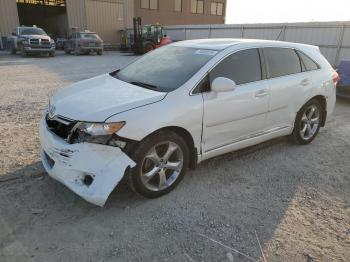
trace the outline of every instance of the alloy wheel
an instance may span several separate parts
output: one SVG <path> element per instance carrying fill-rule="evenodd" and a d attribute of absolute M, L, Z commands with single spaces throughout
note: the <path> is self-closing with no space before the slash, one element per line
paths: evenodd
<path fill-rule="evenodd" d="M 301 119 L 300 135 L 302 139 L 307 140 L 311 139 L 314 136 L 318 129 L 320 122 L 320 112 L 317 106 L 313 105 L 310 105 L 304 112 L 304 113 Z"/>
<path fill-rule="evenodd" d="M 164 190 L 172 185 L 176 181 L 180 174 L 182 170 L 184 162 L 184 155 L 179 145 L 173 142 L 166 141 L 156 145 L 150 149 L 143 159 L 141 167 L 141 180 L 146 188 L 152 191 L 160 191 Z"/>

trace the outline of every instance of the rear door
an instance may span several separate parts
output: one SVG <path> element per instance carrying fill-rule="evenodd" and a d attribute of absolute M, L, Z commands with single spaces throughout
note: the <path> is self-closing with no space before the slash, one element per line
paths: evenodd
<path fill-rule="evenodd" d="M 272 130 L 281 128 L 293 127 L 295 116 L 300 107 L 305 101 L 305 97 L 311 92 L 312 86 L 312 76 L 306 72 L 302 72 L 302 66 L 301 61 L 296 51 L 292 48 L 268 47 L 263 49 L 263 51 L 266 62 L 268 81 L 270 96 L 269 107 L 266 124 L 266 130 Z"/>
<path fill-rule="evenodd" d="M 66 43 L 67 50 L 68 49 L 74 49 L 74 46 L 73 45 L 76 33 L 73 33 L 69 38 Z"/>
<path fill-rule="evenodd" d="M 264 124 L 268 108 L 268 99 L 269 95 L 266 81 L 262 80 L 262 71 L 259 51 L 255 48 L 235 52 L 224 59 L 209 73 L 209 78 L 210 84 L 216 77 L 225 77 L 235 81 L 236 85 L 235 91 L 215 93 L 211 91 L 204 93 L 203 144 L 204 151 L 207 152 L 244 140 L 262 131 Z"/>

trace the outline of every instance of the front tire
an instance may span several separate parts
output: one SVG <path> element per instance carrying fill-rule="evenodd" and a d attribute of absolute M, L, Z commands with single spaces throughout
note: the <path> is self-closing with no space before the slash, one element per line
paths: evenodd
<path fill-rule="evenodd" d="M 150 198 L 156 198 L 168 193 L 176 187 L 183 178 L 189 163 L 189 150 L 183 138 L 171 131 L 162 131 L 147 138 L 139 144 L 132 154 L 132 159 L 136 162 L 136 166 L 129 171 L 129 184 L 133 190 L 145 197 Z"/>
<path fill-rule="evenodd" d="M 294 128 L 292 135 L 294 142 L 301 145 L 305 145 L 310 143 L 317 135 L 319 131 L 322 121 L 323 117 L 322 112 L 323 112 L 321 104 L 316 99 L 312 99 L 302 107 L 298 113 L 295 121 Z"/>
<path fill-rule="evenodd" d="M 11 54 L 13 54 L 13 55 L 17 53 L 16 47 L 15 49 L 12 45 L 11 50 Z"/>
<path fill-rule="evenodd" d="M 153 51 L 155 49 L 155 45 L 154 44 L 150 42 L 146 42 L 144 45 L 143 49 L 144 53 L 147 53 Z"/>
<path fill-rule="evenodd" d="M 27 57 L 27 55 L 28 55 L 26 51 L 24 51 L 23 47 L 21 50 L 21 56 L 23 57 Z"/>
<path fill-rule="evenodd" d="M 75 47 L 74 51 L 74 55 L 77 56 L 79 56 L 81 53 L 81 51 L 79 47 Z"/>

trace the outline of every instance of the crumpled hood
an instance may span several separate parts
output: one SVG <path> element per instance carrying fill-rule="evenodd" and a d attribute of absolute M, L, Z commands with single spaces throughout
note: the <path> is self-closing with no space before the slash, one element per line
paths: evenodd
<path fill-rule="evenodd" d="M 138 107 L 142 106 L 162 100 L 166 95 L 166 93 L 158 92 L 130 84 L 114 78 L 108 74 L 104 74 L 90 79 L 78 82 L 59 91 L 51 98 L 49 111 L 51 116 L 54 115 L 59 115 L 73 120 L 93 122 L 103 122 L 112 115 Z"/>

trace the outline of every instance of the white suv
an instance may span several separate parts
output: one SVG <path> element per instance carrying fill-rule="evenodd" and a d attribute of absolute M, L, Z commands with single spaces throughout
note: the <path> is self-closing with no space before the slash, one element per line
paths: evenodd
<path fill-rule="evenodd" d="M 308 144 L 313 140 L 333 110 L 336 98 L 335 85 L 338 79 L 337 74 L 315 46 L 272 41 L 226 39 L 209 39 L 178 42 L 158 49 L 149 53 L 122 69 L 74 84 L 58 92 L 50 100 L 48 109 L 43 116 L 40 129 L 43 164 L 49 175 L 60 181 L 89 202 L 103 206 L 111 192 L 126 173 L 131 187 L 145 197 L 157 197 L 169 192 L 181 181 L 187 169 L 206 159 L 281 136 L 289 135 L 299 144 Z"/>

